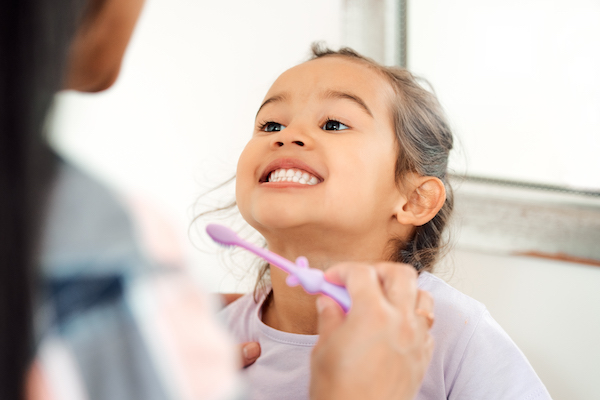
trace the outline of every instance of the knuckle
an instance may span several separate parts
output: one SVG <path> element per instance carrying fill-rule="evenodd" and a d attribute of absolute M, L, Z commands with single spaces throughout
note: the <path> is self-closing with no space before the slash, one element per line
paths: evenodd
<path fill-rule="evenodd" d="M 434 308 L 435 303 L 433 297 L 429 292 L 420 290 L 419 292 L 420 300 L 421 304 L 422 302 L 422 308 L 426 309 L 428 311 L 432 311 Z"/>
<path fill-rule="evenodd" d="M 415 279 L 419 276 L 417 271 L 412 265 L 408 264 L 399 264 L 396 269 L 398 270 L 398 272 L 406 276 L 406 277 L 410 277 Z"/>
<path fill-rule="evenodd" d="M 383 262 L 375 264 L 378 270 L 386 273 L 401 276 L 416 278 L 418 274 L 415 268 L 411 265 L 403 263 L 391 262 Z"/>
<path fill-rule="evenodd" d="M 354 267 L 352 271 L 352 278 L 359 282 L 367 282 L 373 279 L 373 278 L 377 276 L 372 266 L 364 264 L 359 264 Z"/>
<path fill-rule="evenodd" d="M 377 326 L 388 325 L 390 322 L 390 315 L 388 311 L 384 307 L 380 305 L 380 306 L 372 308 L 370 318 L 372 324 Z"/>

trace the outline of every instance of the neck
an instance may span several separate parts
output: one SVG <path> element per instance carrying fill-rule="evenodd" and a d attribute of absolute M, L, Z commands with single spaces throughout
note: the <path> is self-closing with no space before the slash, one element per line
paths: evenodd
<path fill-rule="evenodd" d="M 325 270 L 336 263 L 352 261 L 370 262 L 384 261 L 388 239 L 371 240 L 365 234 L 353 240 L 349 238 L 341 241 L 339 235 L 330 243 L 324 240 L 316 241 L 313 236 L 305 235 L 295 235 L 295 237 L 284 237 L 280 233 L 273 239 L 267 237 L 268 249 L 292 261 L 300 256 L 304 256 L 308 259 L 310 267 Z M 277 267 L 271 266 L 271 280 L 273 291 L 263 306 L 262 315 L 263 322 L 274 329 L 286 332 L 302 334 L 317 334 L 318 321 L 315 303 L 317 296 L 307 294 L 301 286 L 289 287 L 285 281 L 287 274 Z M 300 239 L 307 237 L 312 239 L 306 240 Z"/>

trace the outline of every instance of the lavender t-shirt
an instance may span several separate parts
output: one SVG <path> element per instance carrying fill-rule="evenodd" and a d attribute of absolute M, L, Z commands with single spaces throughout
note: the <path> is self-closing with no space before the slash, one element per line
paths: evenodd
<path fill-rule="evenodd" d="M 535 400 L 550 399 L 550 395 L 520 350 L 491 316 L 484 305 L 458 291 L 430 273 L 423 272 L 418 279 L 419 288 L 429 291 L 434 298 L 436 319 L 431 332 L 436 342 L 432 360 L 416 399 L 421 400 L 441 399 L 484 400 L 506 399 Z M 257 361 L 243 371 L 249 388 L 249 400 L 307 400 L 310 375 L 310 352 L 318 339 L 318 335 L 304 335 L 282 332 L 265 325 L 261 320 L 260 312 L 264 297 L 256 304 L 251 294 L 243 297 L 226 307 L 220 314 L 238 342 L 258 341 L 263 352 Z"/>

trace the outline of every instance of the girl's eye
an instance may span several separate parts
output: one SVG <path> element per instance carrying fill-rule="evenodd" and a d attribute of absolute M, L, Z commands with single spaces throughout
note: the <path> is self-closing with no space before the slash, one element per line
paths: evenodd
<path fill-rule="evenodd" d="M 281 131 L 286 128 L 285 127 L 285 126 L 279 123 L 273 122 L 268 122 L 263 125 L 262 130 L 266 132 L 276 132 Z"/>
<path fill-rule="evenodd" d="M 328 120 L 321 129 L 326 130 L 344 130 L 349 129 L 349 127 L 338 121 L 334 120 Z"/>

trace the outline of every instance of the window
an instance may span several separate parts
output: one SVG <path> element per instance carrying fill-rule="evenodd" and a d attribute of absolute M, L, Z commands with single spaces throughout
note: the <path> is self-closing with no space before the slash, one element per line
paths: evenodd
<path fill-rule="evenodd" d="M 494 252 L 543 256 L 600 265 L 600 179 L 600 51 L 600 1 L 576 0 L 567 3 L 554 0 L 512 0 L 501 2 L 474 0 L 349 0 L 346 4 L 347 10 L 345 43 L 381 62 L 404 66 L 429 81 L 447 112 L 457 139 L 456 149 L 451 160 L 451 168 L 455 173 L 457 238 L 459 247 Z"/>
<path fill-rule="evenodd" d="M 587 0 L 560 1 L 518 0 L 498 2 L 475 0 L 421 0 L 408 2 L 407 43 L 408 67 L 431 82 L 447 111 L 460 142 L 453 165 L 457 172 L 478 176 L 539 183 L 600 192 L 600 51 L 600 2 Z"/>

